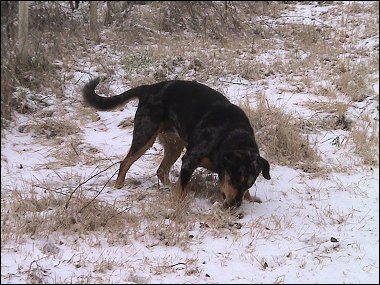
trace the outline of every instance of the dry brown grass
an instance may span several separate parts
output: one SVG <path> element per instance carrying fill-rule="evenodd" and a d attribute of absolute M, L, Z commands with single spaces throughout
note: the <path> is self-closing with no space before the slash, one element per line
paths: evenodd
<path fill-rule="evenodd" d="M 222 207 L 222 197 L 218 180 L 214 174 L 197 171 L 193 176 L 187 188 L 187 195 L 184 200 L 180 201 L 170 191 L 163 189 L 159 189 L 149 190 L 150 194 L 143 194 L 140 198 L 141 203 L 136 204 L 136 214 L 139 220 L 141 230 L 139 230 L 134 234 L 136 238 L 141 239 L 144 235 L 144 240 L 151 246 L 161 245 L 170 246 L 177 246 L 185 250 L 189 247 L 192 237 L 190 231 L 195 229 L 199 226 L 204 231 L 210 231 L 216 236 L 222 235 L 225 229 L 233 233 L 239 230 L 236 222 L 239 218 L 236 212 L 227 210 Z M 200 201 L 204 202 L 203 206 Z"/>
<path fill-rule="evenodd" d="M 163 37 L 159 39 L 160 44 L 145 50 L 130 48 L 122 50 L 123 58 L 122 64 L 126 71 L 126 78 L 133 86 L 165 80 L 175 77 L 181 79 L 195 79 L 202 82 L 209 80 L 211 76 L 239 75 L 246 79 L 257 80 L 265 78 L 265 65 L 260 62 L 254 61 L 246 47 L 245 41 L 232 40 L 222 45 L 229 45 L 222 49 L 209 40 L 181 38 L 171 38 Z M 240 58 L 236 58 L 238 54 L 241 54 Z M 195 44 L 198 49 L 193 49 Z"/>
<path fill-rule="evenodd" d="M 9 69 L 9 67 L 4 63 L 5 64 L 1 64 L 1 119 L 1 128 L 2 128 L 8 125 L 10 118 L 11 120 L 12 108 L 12 97 L 11 95 L 13 90 L 13 86 L 16 84 L 16 80 L 13 71 Z M 4 80 L 4 78 L 6 78 L 9 80 Z M 3 63 L 3 59 L 2 58 L 2 63 Z"/>
<path fill-rule="evenodd" d="M 300 168 L 307 172 L 317 172 L 321 170 L 320 166 L 318 165 L 321 160 L 316 150 L 312 147 L 307 135 L 302 134 L 302 124 L 301 120 L 294 117 L 290 114 L 285 112 L 282 108 L 274 105 L 270 105 L 263 94 L 257 94 L 257 105 L 253 108 L 245 101 L 241 106 L 246 113 L 256 133 L 256 137 L 259 147 L 271 162 Z"/>
<path fill-rule="evenodd" d="M 355 102 L 363 102 L 366 98 L 374 95 L 374 92 L 366 78 L 368 74 L 369 67 L 367 64 L 363 63 L 358 64 L 354 63 L 349 60 L 341 60 L 338 65 L 336 69 L 337 71 L 335 79 L 334 77 L 334 82 L 336 85 L 338 90 L 345 95 Z"/>
<path fill-rule="evenodd" d="M 74 71 L 93 72 L 109 76 L 119 76 L 118 68 L 124 68 L 126 82 L 133 86 L 164 80 L 171 76 L 214 84 L 220 76 L 236 75 L 255 82 L 274 76 L 281 76 L 282 80 L 300 87 L 302 92 L 325 96 L 330 102 L 307 102 L 303 105 L 316 113 L 307 123 L 284 111 L 281 106 L 269 105 L 262 93 L 257 96 L 257 107 L 252 107 L 245 102 L 241 104 L 251 120 L 262 155 L 272 163 L 285 165 L 320 174 L 320 157 L 306 133 L 321 130 L 349 130 L 353 148 L 349 150 L 361 158 L 360 165 L 378 165 L 378 126 L 369 118 L 358 118 L 362 123 L 352 122 L 346 115 L 348 108 L 375 95 L 368 87 L 371 80 L 377 80 L 378 68 L 378 52 L 368 55 L 367 49 L 355 47 L 355 37 L 364 39 L 378 34 L 378 13 L 364 24 L 364 32 L 357 35 L 337 29 L 312 25 L 272 23 L 287 5 L 291 11 L 293 3 L 247 2 L 230 3 L 226 10 L 222 2 L 213 7 L 209 4 L 150 2 L 146 5 L 137 5 L 125 2 L 115 3 L 114 18 L 102 35 L 105 46 L 119 50 L 118 54 L 93 50 L 94 43 L 86 39 L 87 13 L 77 13 L 78 19 L 65 11 L 65 4 L 35 3 L 31 6 L 33 24 L 31 46 L 32 59 L 20 65 L 15 58 L 2 56 L 16 49 L 12 42 L 7 42 L 2 29 L 1 106 L 2 119 L 9 119 L 11 110 L 29 115 L 37 111 L 36 117 L 44 117 L 19 127 L 20 132 L 29 132 L 54 144 L 44 155 L 56 161 L 36 165 L 34 169 L 56 169 L 81 163 L 99 167 L 108 162 L 97 149 L 83 145 L 79 125 L 65 119 L 55 119 L 54 112 L 34 93 L 45 91 L 59 99 L 65 98 L 65 89 L 74 79 Z M 124 191 L 117 200 L 112 201 L 100 195 L 98 199 L 91 200 L 103 185 L 96 181 L 90 186 L 84 185 L 72 198 L 68 208 L 64 208 L 74 183 L 79 184 L 83 178 L 75 174 L 38 182 L 38 187 L 28 182 L 24 188 L 2 191 L 1 212 L 1 244 L 21 243 L 27 238 L 37 239 L 55 234 L 68 240 L 82 238 L 91 246 L 100 247 L 103 236 L 112 245 L 130 245 L 134 242 L 143 242 L 147 247 L 164 246 L 188 249 L 192 241 L 207 236 L 238 238 L 242 234 L 240 227 L 248 228 L 253 244 L 294 227 L 293 217 L 279 213 L 250 219 L 244 226 L 240 222 L 241 215 L 217 206 L 222 200 L 218 182 L 214 174 L 204 171 L 197 171 L 190 182 L 188 198 L 178 203 L 166 189 L 142 189 L 141 182 L 129 180 L 133 186 L 118 191 Z M 336 15 L 350 30 L 362 24 L 362 13 L 378 11 L 378 2 L 366 7 L 357 1 L 340 7 Z M 352 213 L 325 207 L 309 218 L 313 224 L 325 226 L 351 222 Z M 92 274 L 109 272 L 123 265 L 103 256 L 93 262 L 94 272 L 80 278 L 81 282 L 112 282 L 106 277 L 96 277 Z M 152 273 L 176 272 L 176 259 L 152 261 L 147 258 L 146 262 Z M 28 282 L 44 283 L 45 271 L 35 261 L 29 270 Z M 187 275 L 200 275 L 199 260 L 190 258 L 184 261 L 183 272 Z M 272 51 L 287 51 L 285 58 L 274 56 L 274 60 L 259 61 L 260 55 Z M 84 123 L 92 113 L 92 122 L 99 119 L 91 109 L 83 108 L 80 120 Z M 149 280 L 132 273 L 127 281 L 146 284 Z M 342 94 L 353 100 L 349 105 L 335 101 Z M 304 188 L 316 197 L 328 189 Z M 14 86 L 25 86 L 19 97 L 14 97 Z M 258 262 L 265 270 L 268 265 L 265 259 L 257 260 L 252 257 L 252 263 Z M 100 93 L 110 94 L 109 84 L 102 84 Z M 94 62 L 95 66 L 78 63 L 81 58 Z M 51 63 L 57 59 L 65 62 L 60 68 Z M 350 53 L 355 56 L 342 58 L 338 55 Z M 318 85 L 323 80 L 328 81 L 328 87 Z M 356 57 L 368 57 L 359 64 Z M 33 95 L 32 101 L 23 99 L 29 94 Z M 125 121 L 123 126 L 132 126 L 133 122 Z M 165 17 L 169 10 L 176 17 Z M 11 196 L 5 198 L 3 192 L 12 192 Z M 364 191 L 357 187 L 346 191 Z M 70 245 L 76 250 L 79 245 L 74 243 Z M 367 74 L 376 74 L 370 79 Z"/>
<path fill-rule="evenodd" d="M 377 122 L 371 123 L 367 121 L 365 123 L 357 125 L 352 129 L 351 134 L 351 138 L 355 146 L 354 152 L 360 157 L 365 165 L 374 165 L 372 166 L 378 165 L 379 161 L 379 126 Z"/>
<path fill-rule="evenodd" d="M 105 237 L 110 244 L 130 244 L 131 239 L 138 240 L 152 247 L 159 245 L 164 246 L 176 246 L 186 250 L 189 246 L 191 241 L 194 237 L 189 232 L 200 226 L 201 231 L 211 232 L 215 236 L 223 235 L 226 231 L 232 234 L 238 234 L 241 225 L 237 221 L 241 218 L 236 211 L 230 211 L 221 207 L 222 200 L 217 179 L 213 175 L 197 172 L 190 183 L 187 197 L 181 202 L 169 190 L 152 188 L 148 189 L 139 189 L 138 185 L 127 195 L 117 202 L 106 202 L 101 197 L 103 185 L 96 183 L 91 186 L 82 186 L 75 191 L 73 196 L 68 195 L 73 191 L 73 184 L 78 185 L 83 178 L 79 177 L 64 177 L 60 175 L 53 181 L 40 181 L 21 190 L 17 189 L 5 190 L 10 196 L 2 200 L 2 243 L 6 243 L 11 240 L 20 241 L 29 236 L 33 238 L 46 238 L 54 234 L 80 236 L 88 241 L 96 247 L 100 237 Z M 112 266 L 112 261 L 107 260 L 100 262 L 96 267 L 98 271 L 104 270 Z M 198 205 L 199 200 L 203 200 L 205 205 Z M 210 206 L 218 200 L 218 205 Z M 92 239 L 93 234 L 98 238 Z"/>
<path fill-rule="evenodd" d="M 70 137 L 59 140 L 59 145 L 51 146 L 46 146 L 46 149 L 42 149 L 42 152 L 50 158 L 46 163 L 42 163 L 33 168 L 36 170 L 42 169 L 46 169 L 57 170 L 63 167 L 75 166 L 80 165 L 97 165 L 97 167 L 102 167 L 109 163 L 109 161 L 114 159 L 115 161 L 119 160 L 115 157 L 110 157 L 106 156 L 100 152 L 97 148 L 87 144 L 84 144 L 80 138 L 76 137 Z"/>
<path fill-rule="evenodd" d="M 23 133 L 25 132 L 32 133 L 33 137 L 39 139 L 44 138 L 50 140 L 57 140 L 58 143 L 63 141 L 61 140 L 71 135 L 76 135 L 80 136 L 82 132 L 81 128 L 79 127 L 77 123 L 71 120 L 67 119 L 63 119 L 55 117 L 46 117 L 48 118 L 37 119 L 33 122 L 32 122 L 19 126 L 18 130 Z"/>
<path fill-rule="evenodd" d="M 340 129 L 345 130 L 350 130 L 353 124 L 352 120 L 347 117 L 347 112 L 349 105 L 345 103 L 334 100 L 331 100 L 327 102 L 318 102 L 312 101 L 304 102 L 302 105 L 317 113 L 318 114 L 315 118 L 311 118 L 304 122 L 313 130 L 318 130 L 316 129 L 325 130 L 336 130 Z"/>
<path fill-rule="evenodd" d="M 16 189 L 12 190 L 11 198 L 6 201 L 2 199 L 2 243 L 11 240 L 17 241 L 25 235 L 36 238 L 43 237 L 47 237 L 54 232 L 58 231 L 64 234 L 86 234 L 99 231 L 104 232 L 111 232 L 123 227 L 126 213 L 117 210 L 115 206 L 99 200 L 93 200 L 82 195 L 78 195 L 70 201 L 69 207 L 65 209 L 68 196 L 52 192 L 51 189 L 47 189 L 44 195 L 39 194 L 32 188 L 29 192 L 24 189 L 21 191 Z"/>
<path fill-rule="evenodd" d="M 378 23 L 379 25 L 379 13 L 373 13 L 373 11 L 379 11 L 379 1 L 374 1 L 369 5 L 366 3 L 355 1 L 349 3 L 349 5 L 344 5 L 342 11 L 341 15 L 342 21 L 341 19 L 343 25 L 347 25 L 348 23 L 356 27 L 357 27 L 361 24 L 364 24 L 364 29 L 360 31 L 363 34 L 359 35 L 363 38 L 371 37 L 379 34 Z M 364 18 L 361 16 L 365 13 L 372 13 L 372 18 L 363 20 Z"/>
<path fill-rule="evenodd" d="M 48 88 L 55 96 L 63 98 L 64 93 L 61 75 L 61 70 L 57 70 L 52 63 L 57 60 L 61 60 L 65 56 L 75 53 L 77 49 L 75 45 L 82 41 L 83 44 L 83 38 L 74 30 L 80 27 L 70 15 L 68 10 L 63 6 L 53 3 L 41 2 L 32 4 L 29 6 L 29 32 L 28 36 L 29 46 L 29 55 L 27 59 L 22 61 L 19 59 L 14 51 L 17 50 L 17 25 L 12 24 L 17 21 L 17 8 L 3 10 L 6 16 L 2 14 L 1 21 L 2 26 L 1 33 L 2 42 L 1 45 L 1 56 L 2 60 L 1 73 L 1 93 L 2 119 L 10 119 L 12 111 L 21 107 L 19 103 L 23 104 L 23 101 L 18 102 L 13 98 L 16 85 L 30 89 L 34 92 L 45 92 Z"/>
<path fill-rule="evenodd" d="M 319 95 L 326 97 L 330 99 L 336 99 L 337 97 L 337 93 L 334 87 L 332 86 L 318 86 L 317 89 L 316 94 Z"/>

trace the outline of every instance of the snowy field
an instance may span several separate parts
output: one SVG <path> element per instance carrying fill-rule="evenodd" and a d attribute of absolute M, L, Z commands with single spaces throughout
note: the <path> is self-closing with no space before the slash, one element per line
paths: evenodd
<path fill-rule="evenodd" d="M 82 104 L 81 89 L 88 80 L 97 76 L 108 76 L 108 81 L 99 83 L 98 93 L 110 95 L 120 93 L 132 86 L 124 80 L 126 72 L 120 64 L 121 54 L 103 36 L 100 43 L 89 42 L 87 47 L 78 47 L 80 58 L 73 63 L 55 62 L 65 79 L 64 98 L 57 98 L 51 94 L 36 94 L 20 87 L 15 94 L 41 100 L 46 106 L 34 112 L 23 114 L 15 113 L 11 127 L 2 130 L 1 149 L 1 220 L 2 230 L 1 259 L 1 283 L 255 283 L 379 283 L 379 186 L 378 145 L 373 154 L 375 164 L 366 164 L 356 151 L 347 129 L 315 129 L 307 136 L 322 160 L 317 164 L 324 170 L 317 174 L 306 172 L 299 168 L 271 162 L 271 181 L 260 176 L 249 192 L 261 198 L 262 204 L 245 201 L 235 213 L 223 209 L 211 198 L 192 192 L 187 205 L 175 205 L 167 189 L 158 189 L 156 173 L 162 154 L 162 147 L 158 141 L 132 166 L 122 189 L 115 189 L 113 185 L 119 161 L 126 155 L 132 139 L 133 118 L 139 101 L 131 101 L 125 107 L 106 112 L 96 111 Z M 249 104 L 253 109 L 257 104 L 257 93 L 263 94 L 269 106 L 277 106 L 306 123 L 329 118 L 330 113 L 308 108 L 310 102 L 332 102 L 304 83 L 303 76 L 322 84 L 329 84 L 314 71 L 303 75 L 286 73 L 286 68 L 283 75 L 269 74 L 265 80 L 249 80 L 237 75 L 209 76 L 203 83 L 223 92 L 234 104 Z M 347 4 L 338 3 L 324 6 L 298 4 L 276 21 L 268 22 L 274 27 L 292 23 L 334 28 L 351 33 L 346 52 L 335 56 L 349 58 L 354 64 L 366 59 L 366 55 L 378 52 L 379 36 L 365 37 L 360 25 L 350 30 L 332 13 Z M 340 92 L 335 100 L 348 104 L 346 115 L 354 126 L 363 126 L 366 132 L 378 134 L 378 66 L 377 71 L 367 74 L 368 97 L 355 103 Z M 295 50 L 273 49 L 250 55 L 252 61 L 260 62 L 284 60 Z M 108 60 L 112 75 L 105 74 L 98 63 L 97 58 Z M 171 180 L 175 180 L 181 165 L 178 159 L 171 173 Z M 185 61 L 166 78 L 173 78 L 189 63 Z M 298 59 L 305 60 L 313 55 L 299 49 Z M 213 176 L 199 168 L 198 177 Z M 276 127 L 280 128 L 290 122 L 279 121 Z M 191 79 L 195 70 L 190 70 L 185 79 Z"/>

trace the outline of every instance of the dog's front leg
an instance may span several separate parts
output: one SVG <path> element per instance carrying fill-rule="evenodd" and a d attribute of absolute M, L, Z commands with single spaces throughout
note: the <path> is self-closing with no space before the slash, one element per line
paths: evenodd
<path fill-rule="evenodd" d="M 185 189 L 190 180 L 193 173 L 197 167 L 198 167 L 201 160 L 205 155 L 204 152 L 197 151 L 193 152 L 187 151 L 189 152 L 186 152 L 182 159 L 182 164 L 179 178 L 175 185 L 174 191 L 176 196 L 179 198 L 182 198 L 186 196 L 186 189 Z"/>
<path fill-rule="evenodd" d="M 198 131 L 198 137 L 193 141 L 198 141 L 198 144 L 194 145 L 188 145 L 186 153 L 182 156 L 182 164 L 179 178 L 175 185 L 175 192 L 176 196 L 182 198 L 186 196 L 186 186 L 189 182 L 193 173 L 197 167 L 201 165 L 202 159 L 208 157 L 215 145 L 217 141 L 207 140 L 202 137 L 207 137 L 208 131 L 202 132 Z"/>
<path fill-rule="evenodd" d="M 175 185 L 174 192 L 177 198 L 182 199 L 186 196 L 186 191 L 185 189 L 187 185 L 190 180 L 192 174 L 196 168 L 196 165 L 194 168 L 194 165 L 191 169 L 184 167 L 184 163 L 181 168 L 180 175 Z"/>

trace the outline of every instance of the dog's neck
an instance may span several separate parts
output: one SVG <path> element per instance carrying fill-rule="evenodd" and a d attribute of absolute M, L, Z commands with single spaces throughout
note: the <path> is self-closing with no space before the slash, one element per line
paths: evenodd
<path fill-rule="evenodd" d="M 221 175 L 222 163 L 223 156 L 228 152 L 235 151 L 239 152 L 242 151 L 249 150 L 255 153 L 259 156 L 259 150 L 254 138 L 254 134 L 244 130 L 236 129 L 227 134 L 221 142 L 219 146 L 218 151 L 214 152 L 214 156 L 212 159 L 215 165 L 215 171 Z"/>
<path fill-rule="evenodd" d="M 232 131 L 225 137 L 221 143 L 220 148 L 221 152 L 224 152 L 225 149 L 230 151 L 233 150 L 251 149 L 256 152 L 258 153 L 258 147 L 255 141 L 255 138 L 253 132 L 252 133 L 245 130 L 240 129 L 236 129 Z"/>

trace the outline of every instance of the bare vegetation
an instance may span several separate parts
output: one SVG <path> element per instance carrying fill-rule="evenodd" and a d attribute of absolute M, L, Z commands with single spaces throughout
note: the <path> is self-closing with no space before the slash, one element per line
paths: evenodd
<path fill-rule="evenodd" d="M 46 195 L 40 195 L 32 190 L 31 194 L 24 191 L 14 190 L 10 202 L 2 205 L 2 209 L 7 209 L 7 212 L 2 212 L 2 242 L 13 240 L 17 241 L 25 235 L 35 238 L 40 237 L 46 237 L 58 231 L 64 234 L 76 233 L 78 234 L 96 231 L 117 231 L 120 227 L 124 227 L 125 218 L 122 213 L 118 212 L 114 205 L 109 205 L 105 202 L 93 200 L 84 196 L 74 198 L 67 209 L 64 209 L 69 196 L 54 193 L 48 190 Z"/>
<path fill-rule="evenodd" d="M 373 96 L 373 89 L 371 89 L 369 83 L 366 79 L 366 74 L 368 74 L 368 68 L 366 64 L 359 64 L 361 65 L 354 64 L 340 63 L 340 64 L 335 81 L 338 90 L 347 96 L 355 102 L 360 102 L 364 101 L 368 97 Z"/>
<path fill-rule="evenodd" d="M 142 192 L 137 192 L 125 198 L 123 202 L 112 204 L 95 197 L 102 192 L 104 187 L 95 187 L 95 194 L 84 186 L 78 189 L 74 189 L 69 185 L 62 184 L 58 187 L 43 181 L 38 182 L 27 191 L 23 190 L 13 189 L 10 197 L 2 201 L 2 243 L 21 240 L 27 235 L 34 239 L 60 235 L 91 235 L 96 234 L 106 238 L 110 244 L 128 244 L 132 238 L 143 241 L 152 247 L 157 245 L 176 246 L 186 249 L 189 245 L 188 241 L 193 238 L 189 232 L 199 226 L 205 230 L 211 229 L 215 235 L 223 235 L 223 229 L 231 231 L 239 229 L 237 213 L 227 211 L 218 207 L 213 207 L 207 211 L 196 205 L 194 198 L 199 197 L 209 199 L 210 203 L 222 202 L 218 182 L 213 175 L 202 175 L 198 172 L 190 184 L 190 195 L 181 203 L 166 189 L 146 189 Z M 109 262 L 103 261 L 95 267 L 101 271 L 103 267 L 112 266 Z M 45 190 L 42 194 L 40 189 Z"/>
<path fill-rule="evenodd" d="M 319 163 L 321 160 L 316 150 L 312 147 L 307 135 L 302 134 L 302 121 L 287 113 L 279 106 L 270 105 L 263 94 L 256 94 L 257 104 L 254 108 L 246 102 L 241 106 L 248 116 L 256 133 L 257 140 L 260 147 L 272 162 L 286 165 L 290 165 L 298 167 L 302 169 L 306 172 L 316 172 L 320 170 Z M 276 122 L 286 122 L 286 124 L 279 124 Z"/>
<path fill-rule="evenodd" d="M 379 127 L 377 122 L 374 126 L 369 123 L 365 123 L 361 126 L 358 126 L 353 129 L 351 136 L 355 146 L 354 152 L 361 158 L 364 164 L 369 165 L 374 165 L 378 164 L 379 158 L 377 151 L 376 151 L 379 147 L 379 135 L 378 131 Z"/>
<path fill-rule="evenodd" d="M 180 203 L 173 198 L 169 190 L 156 185 L 143 187 L 140 179 L 127 178 L 130 188 L 118 190 L 118 197 L 108 181 L 116 168 L 94 178 L 77 188 L 86 178 L 77 173 L 61 174 L 62 170 L 77 166 L 99 171 L 118 161 L 124 153 L 113 156 L 87 139 L 84 125 L 101 121 L 101 116 L 82 105 L 80 94 L 84 74 L 105 76 L 106 82 L 99 87 L 99 93 L 111 95 L 137 85 L 178 78 L 203 82 L 225 93 L 225 82 L 242 87 L 239 104 L 249 117 L 262 155 L 274 166 L 288 166 L 297 170 L 302 177 L 323 177 L 334 172 L 355 172 L 359 168 L 371 169 L 379 164 L 378 94 L 373 91 L 372 84 L 378 82 L 379 47 L 366 39 L 378 38 L 379 2 L 368 5 L 355 1 L 344 4 L 332 1 L 305 2 L 281 1 L 213 1 L 209 2 L 145 1 L 98 2 L 99 34 L 94 39 L 89 32 L 89 2 L 81 1 L 76 10 L 68 2 L 30 2 L 30 56 L 26 62 L 17 57 L 17 2 L 1 1 L 1 119 L 2 137 L 13 131 L 30 137 L 32 144 L 41 144 L 39 160 L 31 165 L 32 178 L 22 178 L 28 166 L 17 165 L 2 154 L 3 167 L 17 178 L 12 186 L 1 183 L 1 235 L 2 249 L 16 243 L 16 252 L 26 240 L 50 239 L 40 249 L 46 258 L 56 255 L 59 246 L 67 246 L 78 251 L 81 239 L 97 249 L 104 240 L 111 246 L 132 246 L 138 241 L 151 251 L 161 246 L 169 250 L 177 247 L 186 253 L 194 243 L 201 245 L 205 237 L 236 240 L 249 237 L 250 242 L 244 245 L 244 258 L 264 272 L 268 267 L 273 272 L 287 260 L 298 260 L 297 252 L 290 252 L 269 260 L 257 254 L 263 242 L 275 237 L 292 239 L 295 231 L 300 238 L 308 229 L 295 228 L 299 219 L 314 231 L 313 226 L 334 230 L 345 225 L 366 226 L 367 214 L 352 208 L 343 210 L 328 204 L 330 192 L 349 193 L 364 199 L 367 194 L 356 184 L 348 185 L 334 181 L 335 185 L 308 185 L 302 180 L 301 187 L 270 186 L 277 192 L 263 203 L 265 214 L 251 210 L 255 214 L 245 220 L 244 213 L 221 208 L 222 197 L 217 176 L 203 169 L 198 169 L 190 181 L 188 198 Z M 103 255 L 95 261 L 85 257 L 66 261 L 77 269 L 84 267 L 86 261 L 91 263 L 91 274 L 72 280 L 63 280 L 67 283 L 114 282 L 108 273 L 119 274 L 120 267 L 129 270 L 124 282 L 143 284 L 150 281 L 132 266 L 137 261 L 131 256 L 132 263 L 122 262 Z M 144 270 L 156 275 L 183 272 L 185 276 L 204 277 L 198 256 L 194 255 L 181 260 L 144 258 Z M 345 167 L 338 161 L 326 168 L 330 153 L 320 153 L 321 133 L 338 133 L 331 143 L 335 150 L 345 153 L 343 160 L 354 159 L 353 166 Z M 49 279 L 41 260 L 33 260 L 29 267 L 22 269 L 30 283 L 60 283 Z M 299 5 L 315 5 L 332 8 L 316 16 L 303 17 L 292 14 Z M 310 118 L 291 111 L 280 100 L 309 95 L 313 98 L 303 100 L 297 106 L 311 113 Z M 338 249 L 317 240 L 316 254 L 317 266 L 326 266 L 318 259 Z M 122 131 L 129 134 L 133 126 L 133 117 L 119 117 Z M 28 154 L 29 148 L 21 148 L 14 151 L 17 156 Z M 302 209 L 313 208 L 313 215 L 302 217 Z M 300 270 L 308 267 L 302 255 L 298 263 Z M 39 171 L 49 173 L 45 180 L 39 180 Z M 285 283 L 285 277 L 279 276 L 273 283 Z M 98 130 L 107 132 L 107 127 L 99 123 Z M 293 190 L 297 199 L 287 201 Z M 175 168 L 170 174 L 176 179 L 178 172 Z M 153 180 L 146 172 L 141 179 Z M 225 255 L 220 263 L 227 262 L 230 257 Z M 363 219 L 357 220 L 358 213 L 363 214 Z M 20 187 L 20 180 L 27 179 Z"/>

